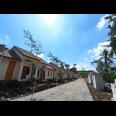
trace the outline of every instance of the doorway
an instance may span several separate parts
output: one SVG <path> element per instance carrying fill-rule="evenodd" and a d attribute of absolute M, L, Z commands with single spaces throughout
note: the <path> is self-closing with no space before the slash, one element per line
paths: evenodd
<path fill-rule="evenodd" d="M 30 71 L 30 67 L 26 66 L 23 66 L 22 74 L 21 75 L 21 79 L 26 79 L 26 76 L 29 75 Z"/>

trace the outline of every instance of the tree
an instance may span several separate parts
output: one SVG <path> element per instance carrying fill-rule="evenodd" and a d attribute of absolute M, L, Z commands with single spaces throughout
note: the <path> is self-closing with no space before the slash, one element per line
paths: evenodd
<path fill-rule="evenodd" d="M 111 60 L 110 55 L 109 53 L 105 48 L 104 51 L 100 54 L 101 58 L 97 60 L 95 60 L 92 62 L 90 63 L 95 64 L 96 64 L 96 70 L 97 70 L 99 74 L 101 74 L 106 82 L 110 82 L 111 78 L 111 72 L 110 74 L 111 70 L 110 71 L 111 67 L 111 66 L 113 63 L 112 58 Z"/>
<path fill-rule="evenodd" d="M 110 39 L 108 40 L 110 43 L 111 44 L 107 46 L 110 47 L 111 47 L 111 51 L 110 54 L 111 56 L 116 55 L 116 14 L 113 14 L 110 16 L 105 17 L 106 20 L 108 20 L 108 27 L 109 31 L 108 35 L 110 36 Z"/>
<path fill-rule="evenodd" d="M 68 70 L 70 67 L 70 65 L 69 64 L 65 64 L 65 68 Z"/>
<path fill-rule="evenodd" d="M 61 68 L 64 68 L 65 67 L 65 63 L 64 62 L 60 60 L 59 64 Z"/>
<path fill-rule="evenodd" d="M 28 30 L 23 30 L 24 32 L 24 37 L 27 39 L 25 44 L 29 46 L 30 48 L 30 52 L 34 54 L 36 54 L 36 56 L 42 53 L 41 46 L 40 42 L 34 40 L 33 36 L 32 36 L 31 32 L 27 31 Z M 35 68 L 35 64 L 33 62 L 31 73 L 31 79 L 33 79 L 34 72 Z M 34 84 L 32 96 L 33 96 L 35 88 L 36 82 L 36 77 L 34 80 Z M 41 73 L 41 72 L 40 71 L 40 73 Z"/>
<path fill-rule="evenodd" d="M 51 54 L 53 53 L 49 52 L 48 55 L 49 59 L 50 57 L 51 62 L 58 65 L 60 61 L 59 58 Z"/>
<path fill-rule="evenodd" d="M 27 39 L 25 43 L 27 45 L 30 47 L 30 52 L 35 54 L 38 55 L 42 53 L 41 47 L 42 47 L 41 43 L 37 41 L 35 41 L 31 33 L 32 32 L 26 31 L 28 30 L 23 30 L 24 32 L 24 37 Z"/>
<path fill-rule="evenodd" d="M 110 52 L 109 54 L 108 50 L 104 49 L 102 53 L 99 55 L 101 56 L 100 60 L 103 60 L 104 64 L 104 70 L 109 72 L 111 65 L 112 63 L 113 65 L 113 61 L 110 57 Z"/>
<path fill-rule="evenodd" d="M 99 59 L 97 60 L 95 60 L 92 62 L 91 63 L 96 65 L 96 69 L 98 73 L 102 73 L 104 65 L 104 63 Z"/>
<path fill-rule="evenodd" d="M 73 71 L 75 74 L 77 70 L 76 65 L 77 64 L 73 64 L 73 67 L 69 69 L 72 71 Z"/>

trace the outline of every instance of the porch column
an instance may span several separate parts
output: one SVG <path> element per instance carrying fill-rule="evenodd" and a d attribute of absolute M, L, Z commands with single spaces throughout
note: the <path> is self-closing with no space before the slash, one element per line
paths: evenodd
<path fill-rule="evenodd" d="M 19 68 L 19 72 L 18 81 L 20 81 L 23 68 L 23 64 L 25 63 L 21 62 L 21 64 Z"/>

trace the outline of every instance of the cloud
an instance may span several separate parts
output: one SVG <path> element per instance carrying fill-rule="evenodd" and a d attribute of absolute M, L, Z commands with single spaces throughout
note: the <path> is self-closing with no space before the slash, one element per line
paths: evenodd
<path fill-rule="evenodd" d="M 107 14 L 103 16 L 102 16 L 96 26 L 100 31 L 105 25 L 107 21 L 106 19 L 105 21 L 105 17 L 109 15 Z"/>
<path fill-rule="evenodd" d="M 109 41 L 105 42 L 99 43 L 97 47 L 92 49 L 88 50 L 88 54 L 91 55 L 92 60 L 93 59 L 99 59 L 100 57 L 99 53 L 100 54 L 104 49 L 110 50 L 110 48 L 108 48 L 104 45 L 109 45 L 111 43 Z"/>
<path fill-rule="evenodd" d="M 95 68 L 89 63 L 78 63 L 76 66 L 76 67 L 78 71 L 82 70 L 86 70 L 86 71 L 90 70 L 94 70 L 95 72 Z M 70 65 L 71 69 L 73 66 L 74 65 Z"/>
<path fill-rule="evenodd" d="M 3 44 L 8 44 L 10 41 L 11 40 L 9 36 L 8 35 L 4 35 L 0 34 L 0 43 Z"/>
<path fill-rule="evenodd" d="M 45 58 L 45 56 L 42 52 L 39 56 L 38 54 L 38 57 L 43 58 Z"/>
<path fill-rule="evenodd" d="M 85 57 L 84 60 L 87 61 L 89 59 Z"/>

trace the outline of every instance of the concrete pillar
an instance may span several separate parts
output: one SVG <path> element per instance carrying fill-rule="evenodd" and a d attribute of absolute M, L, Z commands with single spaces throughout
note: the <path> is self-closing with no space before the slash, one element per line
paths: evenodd
<path fill-rule="evenodd" d="M 112 91 L 113 95 L 112 101 L 116 101 L 116 84 L 114 83 L 112 83 L 111 86 Z"/>
<path fill-rule="evenodd" d="M 23 63 L 22 61 L 20 65 L 19 72 L 18 81 L 20 81 L 23 68 Z"/>

